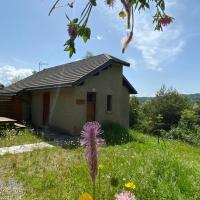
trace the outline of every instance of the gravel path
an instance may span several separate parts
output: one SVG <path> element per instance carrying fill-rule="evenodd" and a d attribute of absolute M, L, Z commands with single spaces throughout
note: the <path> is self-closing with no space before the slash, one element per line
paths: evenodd
<path fill-rule="evenodd" d="M 28 152 L 32 151 L 36 149 L 50 148 L 54 147 L 54 146 L 50 144 L 45 142 L 40 142 L 42 143 L 28 144 L 16 146 L 6 147 L 0 148 L 0 155 L 10 154 L 14 154 Z"/>

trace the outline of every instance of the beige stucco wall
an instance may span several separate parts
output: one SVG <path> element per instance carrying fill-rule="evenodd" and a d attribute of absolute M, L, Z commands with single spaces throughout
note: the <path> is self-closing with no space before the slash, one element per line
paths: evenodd
<path fill-rule="evenodd" d="M 86 102 L 87 92 L 96 91 L 96 120 L 102 123 L 106 121 L 110 121 L 117 122 L 128 128 L 129 123 L 129 93 L 127 88 L 123 86 L 122 81 L 122 66 L 116 65 L 108 69 L 103 71 L 97 76 L 92 76 L 86 80 L 83 86 L 72 88 L 54 89 L 50 90 L 50 108 L 49 125 L 71 133 L 76 134 L 80 133 L 81 128 L 86 121 Z M 42 126 L 42 111 L 43 113 L 42 96 L 44 91 L 35 91 L 32 95 L 32 121 L 34 125 L 38 126 Z M 106 101 L 107 95 L 112 95 L 112 108 L 112 112 L 106 112 Z M 85 99 L 85 104 L 77 105 L 76 102 L 77 99 Z"/>

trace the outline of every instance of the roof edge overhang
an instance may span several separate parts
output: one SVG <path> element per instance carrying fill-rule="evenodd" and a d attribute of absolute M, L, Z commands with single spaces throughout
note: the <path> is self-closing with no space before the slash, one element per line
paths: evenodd
<path fill-rule="evenodd" d="M 126 78 L 123 74 L 123 82 L 128 89 L 130 94 L 137 94 L 137 91 L 132 85 Z"/>
<path fill-rule="evenodd" d="M 92 76 L 97 73 L 100 72 L 108 67 L 112 67 L 113 62 L 114 63 L 118 63 L 124 66 L 130 67 L 130 63 L 127 62 L 112 56 L 107 54 L 104 54 L 109 60 L 102 65 L 97 68 L 84 76 L 76 81 L 68 84 L 58 84 L 43 86 L 33 87 L 25 88 L 15 93 L 0 93 L 0 96 L 14 96 L 21 93 L 29 91 L 39 90 L 52 89 L 57 88 L 74 87 L 78 86 L 85 81 L 88 77 Z M 137 92 L 124 76 L 123 76 L 131 94 L 137 94 Z"/>
<path fill-rule="evenodd" d="M 23 91 L 29 91 L 40 90 L 51 89 L 58 88 L 71 87 L 74 85 L 70 84 L 55 84 L 53 85 L 41 86 L 37 87 L 33 87 L 24 89 Z"/>
<path fill-rule="evenodd" d="M 130 67 L 130 63 L 129 63 L 125 61 L 115 57 L 108 54 L 104 54 L 107 58 L 115 62 L 123 65 L 124 66 Z"/>
<path fill-rule="evenodd" d="M 16 96 L 16 93 L 0 93 L 0 96 Z"/>

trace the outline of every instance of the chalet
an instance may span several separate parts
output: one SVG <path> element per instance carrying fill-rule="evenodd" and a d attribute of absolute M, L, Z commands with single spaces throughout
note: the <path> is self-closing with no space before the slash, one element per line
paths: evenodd
<path fill-rule="evenodd" d="M 130 64 L 112 56 L 103 54 L 67 64 L 45 69 L 35 74 L 7 87 L 0 85 L 0 116 L 8 117 L 16 119 L 19 121 L 27 121 L 37 127 L 51 127 L 56 129 L 74 134 L 79 133 L 83 124 L 87 121 L 92 121 L 96 120 L 102 123 L 110 121 L 119 123 L 127 128 L 129 124 L 129 95 L 138 93 L 128 81 L 123 74 L 123 66 L 129 66 Z"/>

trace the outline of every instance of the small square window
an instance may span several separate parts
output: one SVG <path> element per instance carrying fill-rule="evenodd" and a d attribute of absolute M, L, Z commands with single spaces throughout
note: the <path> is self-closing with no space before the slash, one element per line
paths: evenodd
<path fill-rule="evenodd" d="M 112 111 L 112 95 L 107 95 L 107 111 Z"/>

